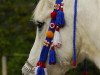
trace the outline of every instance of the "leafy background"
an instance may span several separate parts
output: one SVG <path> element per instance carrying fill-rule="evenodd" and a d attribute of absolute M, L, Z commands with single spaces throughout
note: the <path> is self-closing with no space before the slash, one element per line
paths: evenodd
<path fill-rule="evenodd" d="M 21 73 L 21 69 L 25 62 L 28 57 L 28 55 L 33 44 L 35 39 L 36 33 L 35 35 L 36 27 L 33 22 L 29 21 L 31 20 L 32 13 L 37 3 L 36 4 L 36 0 L 0 0 L 0 60 L 2 56 L 2 55 L 6 55 L 7 57 L 7 65 L 8 75 L 22 75 Z M 95 75 L 100 75 L 100 71 L 95 67 L 97 66 L 93 66 L 95 65 L 89 61 L 86 61 L 90 64 L 87 65 L 88 69 L 89 75 L 94 75 L 95 72 Z M 81 75 L 81 74 L 83 70 L 83 63 L 79 64 L 78 68 L 70 70 L 67 74 L 68 75 L 75 75 L 79 74 Z M 1 60 L 0 61 L 0 75 L 2 75 L 1 72 L 2 71 L 1 66 Z"/>

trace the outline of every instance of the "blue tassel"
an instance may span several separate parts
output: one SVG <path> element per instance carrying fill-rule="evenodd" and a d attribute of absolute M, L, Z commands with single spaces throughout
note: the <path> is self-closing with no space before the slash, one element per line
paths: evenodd
<path fill-rule="evenodd" d="M 56 64 L 56 54 L 55 50 L 51 49 L 49 53 L 49 64 Z"/>
<path fill-rule="evenodd" d="M 40 56 L 40 57 L 39 61 L 46 62 L 48 55 L 49 50 L 49 46 L 47 47 L 48 46 L 43 46 Z"/>
<path fill-rule="evenodd" d="M 60 10 L 57 12 L 56 21 L 56 25 L 60 26 L 58 27 L 63 27 L 65 24 L 64 12 Z"/>
<path fill-rule="evenodd" d="M 37 75 L 45 75 L 45 73 L 44 68 L 40 67 L 38 67 L 37 71 Z"/>

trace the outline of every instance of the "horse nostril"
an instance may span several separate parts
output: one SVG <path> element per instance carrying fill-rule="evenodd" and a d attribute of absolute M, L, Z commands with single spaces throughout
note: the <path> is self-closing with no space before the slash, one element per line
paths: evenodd
<path fill-rule="evenodd" d="M 46 22 L 41 22 L 37 21 L 36 24 L 39 29 L 43 27 L 45 23 Z"/>

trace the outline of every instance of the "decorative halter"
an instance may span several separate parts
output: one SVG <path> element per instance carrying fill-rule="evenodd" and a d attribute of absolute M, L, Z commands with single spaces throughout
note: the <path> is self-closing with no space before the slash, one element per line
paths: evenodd
<path fill-rule="evenodd" d="M 51 65 L 55 65 L 57 63 L 56 60 L 56 54 L 55 50 L 60 47 L 61 47 L 61 43 L 60 32 L 60 28 L 62 28 L 65 24 L 65 20 L 64 16 L 63 7 L 64 5 L 63 0 L 56 0 L 56 2 L 54 6 L 55 8 L 51 14 L 50 13 L 51 18 L 51 22 L 47 32 L 46 33 L 46 38 L 44 42 L 44 44 L 42 48 L 39 60 L 37 63 L 37 65 L 35 69 L 35 75 L 47 75 L 46 66 L 46 62 L 48 58 L 49 60 L 49 64 Z M 76 25 L 77 11 L 77 0 L 75 0 L 74 9 L 74 14 L 73 29 L 74 27 L 73 32 L 73 64 L 72 62 L 73 66 L 76 66 Z"/>

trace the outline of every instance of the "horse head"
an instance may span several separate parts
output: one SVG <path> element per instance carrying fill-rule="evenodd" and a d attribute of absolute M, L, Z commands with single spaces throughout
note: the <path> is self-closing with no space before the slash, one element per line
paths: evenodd
<path fill-rule="evenodd" d="M 77 45 L 77 63 L 82 62 L 85 58 L 89 58 L 92 61 L 96 63 L 96 65 L 100 67 L 99 61 L 97 57 L 98 56 L 100 55 L 100 52 L 98 53 L 94 50 L 100 51 L 100 48 L 98 47 L 99 42 L 93 39 L 93 36 L 90 35 L 95 35 L 97 34 L 94 34 L 95 31 L 98 32 L 100 31 L 99 28 L 98 22 L 100 25 L 99 19 L 100 21 L 100 14 L 97 9 L 96 6 L 95 2 L 90 0 L 87 1 L 87 3 L 89 4 L 85 5 L 86 1 L 82 0 L 78 2 L 78 12 L 77 19 L 77 34 L 76 32 L 77 37 L 76 41 Z M 64 0 L 64 5 L 65 21 L 66 22 L 64 27 L 62 28 L 60 32 L 61 34 L 62 44 L 61 48 L 60 48 L 56 50 L 57 64 L 52 66 L 51 67 L 48 63 L 47 66 L 48 70 L 48 74 L 53 75 L 57 74 L 58 75 L 64 75 L 65 72 L 71 68 L 74 68 L 71 65 L 71 63 L 73 55 L 73 23 L 74 1 L 72 0 Z M 37 27 L 36 38 L 33 46 L 31 50 L 28 58 L 26 63 L 25 64 L 22 69 L 22 71 L 24 74 L 25 75 L 33 75 L 34 73 L 34 69 L 36 66 L 36 64 L 39 59 L 39 58 L 45 37 L 46 37 L 45 33 L 47 30 L 50 24 L 50 14 L 53 10 L 54 8 L 55 0 L 40 0 L 33 14 L 33 21 L 36 23 Z M 92 30 L 95 26 L 93 23 L 93 19 L 98 28 L 96 30 Z M 97 16 L 98 20 L 94 20 L 91 16 L 93 16 L 95 18 L 96 18 L 95 16 Z M 91 5 L 95 8 L 93 12 L 91 7 Z M 99 16 L 96 15 L 95 14 L 95 12 L 98 13 Z M 96 38 L 99 40 L 100 40 L 100 37 Z M 91 24 L 92 26 L 89 29 L 89 27 Z M 97 44 L 94 42 L 98 42 L 98 44 Z M 92 34 L 90 33 L 92 32 L 94 33 Z M 97 47 L 99 48 L 98 50 Z M 95 45 L 93 44 L 95 43 Z"/>

